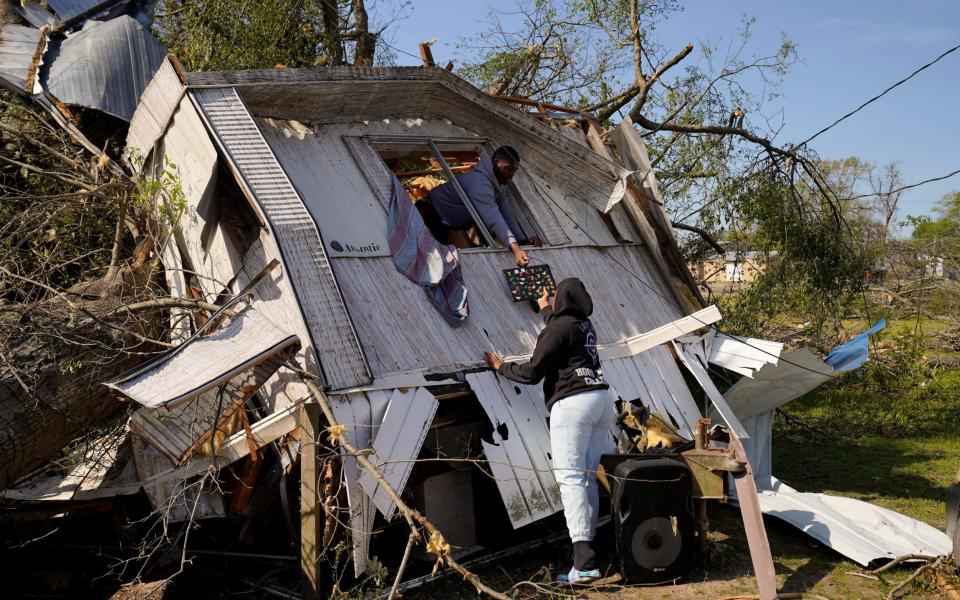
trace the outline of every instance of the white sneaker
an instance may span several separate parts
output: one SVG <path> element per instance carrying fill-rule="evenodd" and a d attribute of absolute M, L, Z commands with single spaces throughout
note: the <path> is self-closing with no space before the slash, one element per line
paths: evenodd
<path fill-rule="evenodd" d="M 600 578 L 600 573 L 598 569 L 588 570 L 577 570 L 574 566 L 568 573 L 564 574 L 562 573 L 557 576 L 557 582 L 571 584 L 587 583 Z"/>

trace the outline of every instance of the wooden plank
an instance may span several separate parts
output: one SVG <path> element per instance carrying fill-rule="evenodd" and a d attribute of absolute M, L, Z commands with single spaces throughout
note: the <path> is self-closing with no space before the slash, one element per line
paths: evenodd
<path fill-rule="evenodd" d="M 318 444 L 320 417 L 320 406 L 313 402 L 306 402 L 301 407 L 301 418 L 302 434 L 300 438 L 300 551 L 301 589 L 303 598 L 320 600 L 326 596 L 323 589 L 321 570 L 321 561 L 324 519 L 323 518 L 323 504 L 319 492 L 320 484 L 319 479 Z"/>
<path fill-rule="evenodd" d="M 306 208 L 301 197 L 280 165 L 242 101 L 233 89 L 210 89 L 191 92 L 190 96 L 200 109 L 222 148 L 241 175 L 267 217 L 282 254 L 285 272 L 289 275 L 302 311 L 327 384 L 339 388 L 369 383 L 371 375 L 315 221 Z"/>
<path fill-rule="evenodd" d="M 514 385 L 491 372 L 469 373 L 466 378 L 494 427 L 493 444 L 482 442 L 487 461 L 496 482 L 513 527 L 517 528 L 556 513 L 562 509 L 559 490 L 551 467 L 549 430 L 542 412 L 533 402 L 543 402 L 542 395 L 532 390 Z"/>
<path fill-rule="evenodd" d="M 714 304 L 692 314 L 642 334 L 611 344 L 598 345 L 598 353 L 602 359 L 622 358 L 639 354 L 649 349 L 705 327 L 722 319 L 722 316 Z"/>
<path fill-rule="evenodd" d="M 765 530 L 754 477 L 749 460 L 738 436 L 731 432 L 730 446 L 734 451 L 736 459 L 745 464 L 744 472 L 732 474 L 733 477 L 752 561 L 757 581 L 760 600 L 777 600 L 777 581 L 768 538 Z"/>
<path fill-rule="evenodd" d="M 667 282 L 671 293 L 680 307 L 690 310 L 698 308 L 673 283 L 672 272 L 662 252 L 656 231 L 650 222 L 640 204 L 641 200 L 636 197 L 632 190 L 628 188 L 625 194 L 623 204 L 634 221 L 645 244 L 649 249 L 660 272 L 661 277 Z M 600 137 L 597 124 L 592 121 L 588 121 L 587 139 L 592 149 L 598 154 L 606 158 L 613 158 L 613 153 L 603 142 Z"/>
<path fill-rule="evenodd" d="M 612 132 L 610 137 L 625 165 L 634 171 L 632 177 L 642 192 L 643 198 L 637 198 L 638 202 L 645 200 L 646 214 L 650 215 L 654 227 L 662 233 L 661 242 L 666 250 L 664 257 L 681 283 L 676 284 L 685 286 L 682 295 L 691 294 L 696 303 L 704 303 L 696 282 L 680 252 L 670 218 L 664 206 L 648 155 L 646 146 L 637 132 L 632 121 L 628 115 Z"/>
<path fill-rule="evenodd" d="M 398 493 L 402 493 L 433 418 L 439 403 L 431 393 L 422 387 L 411 390 L 396 390 L 392 395 L 382 422 L 373 443 L 373 454 L 371 458 L 383 476 Z M 376 507 L 388 520 L 392 517 L 396 507 L 389 495 L 373 477 L 365 472 L 360 475 L 361 486 L 371 497 Z"/>

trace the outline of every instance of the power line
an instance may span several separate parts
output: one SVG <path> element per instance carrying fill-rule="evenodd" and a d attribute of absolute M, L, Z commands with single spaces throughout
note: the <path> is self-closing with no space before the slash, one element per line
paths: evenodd
<path fill-rule="evenodd" d="M 878 100 L 897 87 L 903 84 L 921 72 L 930 67 L 948 55 L 960 48 L 960 44 L 947 50 L 938 56 L 933 60 L 915 70 L 906 77 L 895 83 L 887 88 L 882 92 L 866 101 L 855 109 L 844 115 L 803 141 L 797 146 L 802 146 L 806 144 L 858 112 L 870 104 Z"/>
<path fill-rule="evenodd" d="M 928 179 L 894 189 L 886 192 L 862 194 L 848 198 L 844 198 L 841 200 L 851 200 L 874 196 L 885 195 L 890 195 L 914 188 L 933 182 L 944 180 L 954 176 L 960 173 L 960 168 L 945 175 Z"/>

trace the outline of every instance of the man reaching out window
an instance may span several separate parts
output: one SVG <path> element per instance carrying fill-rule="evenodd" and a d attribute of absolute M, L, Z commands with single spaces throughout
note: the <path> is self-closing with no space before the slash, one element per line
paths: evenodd
<path fill-rule="evenodd" d="M 523 233 L 509 203 L 504 186 L 510 183 L 518 168 L 520 159 L 516 150 L 508 145 L 496 149 L 492 155 L 483 155 L 477 165 L 472 170 L 456 176 L 457 181 L 487 228 L 501 244 L 513 253 L 517 265 L 526 266 L 530 259 L 518 242 L 517 235 Z M 471 215 L 450 181 L 433 189 L 429 195 L 416 204 L 427 226 L 438 241 L 444 244 L 451 243 L 451 233 L 464 231 L 474 225 Z M 535 234 L 526 241 L 538 247 L 543 244 Z"/>

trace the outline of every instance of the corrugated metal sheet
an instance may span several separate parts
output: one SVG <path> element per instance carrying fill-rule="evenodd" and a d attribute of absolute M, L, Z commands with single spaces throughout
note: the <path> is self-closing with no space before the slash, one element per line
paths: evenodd
<path fill-rule="evenodd" d="M 801 493 L 774 479 L 774 489 L 759 491 L 759 501 L 764 514 L 779 518 L 797 527 L 815 539 L 865 567 L 874 566 L 900 556 L 913 554 L 935 556 L 950 554 L 952 543 L 946 534 L 925 523 L 890 510 L 855 499 L 814 493 Z"/>
<path fill-rule="evenodd" d="M 494 427 L 492 444 L 482 440 L 485 457 L 498 487 L 512 525 L 517 528 L 556 513 L 563 509 L 559 489 L 552 471 L 550 459 L 550 439 L 543 396 L 539 386 L 518 386 L 491 372 L 466 374 L 467 380 Z"/>
<path fill-rule="evenodd" d="M 364 393 L 357 393 L 334 399 L 330 405 L 338 422 L 347 427 L 346 435 L 351 444 L 359 450 L 370 449 L 382 422 L 392 393 L 388 391 L 371 391 Z M 341 448 L 342 464 L 342 471 L 347 493 L 350 515 L 350 531 L 355 575 L 358 576 L 365 572 L 368 560 L 369 542 L 373 529 L 376 512 L 373 501 L 360 485 L 360 471 L 355 457 L 348 454 Z"/>
<path fill-rule="evenodd" d="M 49 0 L 45 3 L 49 9 L 33 0 L 20 0 L 14 5 L 23 18 L 37 27 L 48 25 L 56 26 L 68 21 L 82 22 L 81 16 L 89 20 L 108 20 L 125 14 L 131 16 L 144 25 L 149 25 L 153 17 L 153 10 L 156 0 L 116 0 L 112 2 L 105 2 L 101 0 Z M 100 8 L 96 12 L 86 13 L 96 8 Z"/>
<path fill-rule="evenodd" d="M 237 94 L 233 89 L 209 89 L 192 92 L 191 96 L 201 109 L 224 150 L 257 200 L 269 220 L 284 260 L 285 271 L 290 277 L 310 332 L 327 384 L 336 388 L 350 387 L 370 382 L 371 376 L 327 256 L 316 224 Z"/>
<path fill-rule="evenodd" d="M 59 21 L 56 17 L 37 2 L 33 0 L 20 0 L 22 1 L 13 3 L 14 7 L 21 16 L 29 23 L 39 28 L 47 25 L 52 26 L 58 25 Z"/>
<path fill-rule="evenodd" d="M 689 371 L 701 386 L 711 401 L 713 410 L 717 412 L 726 424 L 741 439 L 748 439 L 749 434 L 744 428 L 737 415 L 731 408 L 724 397 L 719 391 L 709 376 L 706 369 L 707 365 L 694 353 L 688 351 L 675 342 L 671 342 L 680 361 Z"/>
<path fill-rule="evenodd" d="M 47 91 L 66 104 L 92 108 L 128 121 L 132 118 L 141 95 L 166 56 L 166 50 L 153 38 L 148 29 L 129 16 L 124 15 L 104 22 L 88 21 L 82 30 L 72 34 L 57 43 L 51 42 L 44 58 L 44 66 L 41 72 L 41 81 Z"/>
<path fill-rule="evenodd" d="M 4 86 L 18 94 L 33 94 L 37 65 L 45 38 L 39 29 L 12 24 L 0 26 L 0 81 Z"/>

